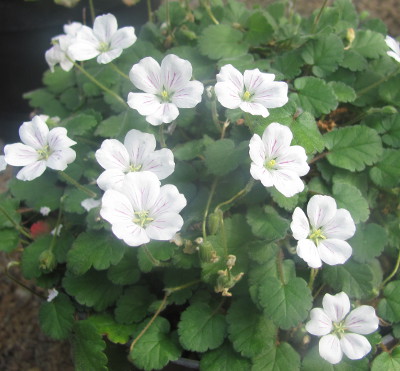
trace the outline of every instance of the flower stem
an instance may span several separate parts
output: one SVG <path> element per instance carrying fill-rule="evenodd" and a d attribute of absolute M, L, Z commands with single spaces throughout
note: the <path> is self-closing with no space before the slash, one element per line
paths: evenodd
<path fill-rule="evenodd" d="M 216 187 L 218 183 L 218 178 L 215 178 L 211 186 L 210 194 L 209 195 L 204 213 L 202 224 L 202 231 L 204 240 L 208 239 L 207 238 L 206 227 L 207 218 L 211 202 L 216 189 Z"/>
<path fill-rule="evenodd" d="M 16 230 L 17 230 L 26 237 L 30 239 L 32 239 L 32 236 L 24 229 L 26 228 L 21 227 L 9 214 L 1 205 L 0 207 L 0 212 L 2 212 L 5 217 L 12 223 Z"/>
<path fill-rule="evenodd" d="M 319 271 L 319 269 L 313 268 L 312 267 L 310 274 L 309 283 L 308 282 L 308 287 L 312 292 L 313 288 L 313 285 L 316 277 Z"/>
<path fill-rule="evenodd" d="M 309 162 L 308 160 L 308 164 L 311 164 L 325 157 L 330 153 L 328 152 L 325 152 L 321 153 L 312 158 Z"/>
<path fill-rule="evenodd" d="M 93 0 L 89 0 L 89 5 L 91 17 L 92 23 L 93 25 L 95 18 L 95 13 Z"/>
<path fill-rule="evenodd" d="M 255 179 L 251 178 L 244 188 L 241 190 L 228 200 L 221 203 L 216 206 L 214 211 L 216 212 L 223 206 L 227 205 L 231 203 L 237 199 L 243 196 L 250 191 L 255 183 Z"/>
<path fill-rule="evenodd" d="M 203 5 L 206 10 L 206 11 L 210 18 L 214 23 L 214 24 L 218 25 L 219 23 L 219 22 L 215 17 L 212 12 L 209 0 L 205 0 L 207 1 L 203 2 Z"/>
<path fill-rule="evenodd" d="M 161 124 L 159 130 L 160 144 L 162 148 L 166 148 L 167 147 L 166 145 L 164 133 L 164 124 Z"/>
<path fill-rule="evenodd" d="M 320 18 L 327 4 L 328 0 L 324 0 L 324 2 L 317 16 L 314 21 L 313 27 L 311 31 L 312 34 L 315 33 L 317 27 L 320 20 Z"/>
<path fill-rule="evenodd" d="M 399 69 L 396 69 L 396 70 L 372 84 L 356 92 L 357 96 L 359 97 L 383 83 L 385 82 L 395 75 L 399 72 Z"/>
<path fill-rule="evenodd" d="M 81 66 L 77 63 L 71 59 L 69 59 L 80 72 L 81 72 L 90 80 L 100 88 L 107 93 L 111 95 L 121 103 L 125 106 L 127 106 L 127 103 L 117 94 L 116 93 L 105 86 L 93 76 L 89 73 Z"/>
<path fill-rule="evenodd" d="M 169 264 L 167 263 L 161 262 L 153 256 L 149 249 L 148 248 L 146 244 L 144 244 L 143 243 L 142 248 L 149 260 L 153 265 L 153 266 L 160 267 L 165 266 L 169 266 Z"/>
<path fill-rule="evenodd" d="M 148 13 L 148 18 L 149 22 L 153 23 L 152 22 L 154 21 L 153 16 L 152 8 L 151 4 L 151 0 L 146 0 Z"/>
<path fill-rule="evenodd" d="M 80 184 L 74 179 L 63 171 L 59 171 L 59 173 L 63 179 L 70 183 L 76 187 L 80 190 L 84 192 L 92 198 L 94 198 L 98 195 L 96 193 L 83 186 Z"/>
<path fill-rule="evenodd" d="M 114 71 L 115 71 L 121 76 L 126 79 L 130 81 L 130 80 L 129 76 L 122 71 L 118 66 L 111 62 L 109 64 Z"/>
<path fill-rule="evenodd" d="M 164 290 L 167 295 L 168 293 L 168 296 L 177 291 L 179 291 L 194 285 L 198 283 L 202 283 L 201 282 L 200 278 L 199 280 L 194 280 L 182 285 L 170 288 L 165 288 Z"/>
<path fill-rule="evenodd" d="M 380 289 L 383 289 L 390 280 L 394 277 L 398 270 L 400 266 L 400 249 L 398 255 L 397 260 L 395 266 L 393 270 L 389 275 L 382 283 L 380 287 Z"/>

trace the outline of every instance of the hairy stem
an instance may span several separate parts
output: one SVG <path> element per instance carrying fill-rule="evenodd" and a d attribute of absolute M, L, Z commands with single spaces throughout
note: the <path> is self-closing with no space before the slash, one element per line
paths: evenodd
<path fill-rule="evenodd" d="M 30 239 L 32 239 L 32 237 L 29 232 L 28 232 L 13 219 L 5 209 L 1 206 L 0 207 L 0 212 L 12 223 L 16 230 L 17 230 L 26 237 Z"/>
<path fill-rule="evenodd" d="M 208 239 L 207 238 L 206 227 L 207 218 L 210 206 L 213 196 L 215 192 L 218 181 L 218 178 L 215 178 L 211 186 L 210 194 L 209 195 L 204 213 L 203 217 L 202 226 L 202 231 L 204 240 Z"/>
<path fill-rule="evenodd" d="M 222 208 L 221 207 L 229 204 L 248 193 L 252 188 L 255 183 L 255 181 L 253 178 L 249 180 L 249 181 L 244 188 L 237 193 L 232 197 L 226 201 L 223 202 L 219 204 L 215 207 L 215 212 Z"/>
<path fill-rule="evenodd" d="M 393 270 L 389 275 L 382 283 L 380 287 L 380 289 L 383 289 L 386 285 L 396 274 L 400 266 L 400 249 L 398 255 L 397 260 L 395 266 Z"/>
<path fill-rule="evenodd" d="M 317 16 L 314 21 L 313 27 L 311 31 L 312 34 L 315 33 L 317 27 L 320 20 L 320 18 L 327 4 L 328 0 L 324 0 L 324 2 Z"/>
<path fill-rule="evenodd" d="M 95 13 L 93 0 L 89 0 L 89 4 L 90 12 L 92 23 L 93 25 L 95 18 Z"/>
<path fill-rule="evenodd" d="M 70 183 L 80 190 L 82 191 L 92 198 L 98 197 L 96 196 L 98 195 L 94 192 L 85 187 L 80 184 L 74 179 L 63 171 L 59 171 L 59 173 L 64 180 Z"/>
<path fill-rule="evenodd" d="M 126 79 L 130 81 L 130 80 L 129 76 L 122 71 L 118 66 L 111 62 L 107 64 L 121 76 Z"/>
<path fill-rule="evenodd" d="M 310 274 L 309 283 L 308 282 L 308 287 L 312 292 L 313 288 L 314 282 L 317 275 L 319 271 L 319 269 L 313 268 L 312 267 Z"/>

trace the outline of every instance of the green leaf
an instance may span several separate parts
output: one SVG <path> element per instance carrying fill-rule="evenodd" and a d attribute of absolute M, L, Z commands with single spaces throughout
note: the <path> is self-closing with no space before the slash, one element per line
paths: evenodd
<path fill-rule="evenodd" d="M 67 266 L 70 271 L 76 275 L 81 275 L 87 272 L 92 267 L 98 270 L 103 270 L 108 268 L 112 265 L 117 264 L 122 258 L 125 252 L 125 246 L 121 241 L 114 238 L 112 234 L 105 232 L 85 232 L 80 234 L 73 244 L 71 249 L 68 253 L 67 258 Z"/>
<path fill-rule="evenodd" d="M 49 69 L 44 73 L 42 81 L 48 87 L 51 92 L 56 93 L 61 93 L 70 87 L 74 86 L 75 82 L 75 74 L 73 70 L 65 71 L 58 66 L 55 66 L 53 73 Z"/>
<path fill-rule="evenodd" d="M 305 111 L 310 112 L 313 116 L 317 117 L 323 114 L 327 114 L 339 105 L 333 90 L 324 80 L 314 77 L 301 77 L 294 80 L 294 85 L 298 93 L 291 96 L 297 101 L 299 106 Z"/>
<path fill-rule="evenodd" d="M 400 322 L 400 281 L 398 280 L 388 283 L 383 292 L 384 298 L 379 302 L 378 309 L 378 315 L 387 321 L 392 322 Z"/>
<path fill-rule="evenodd" d="M 241 43 L 242 39 L 242 33 L 238 30 L 234 29 L 226 24 L 219 24 L 217 25 L 211 25 L 204 29 L 198 40 L 199 49 L 202 54 L 216 60 L 222 58 L 234 57 L 247 53 L 248 45 Z"/>
<path fill-rule="evenodd" d="M 0 194 L 0 228 L 15 228 L 15 224 L 19 225 L 21 220 L 21 214 L 16 211 L 19 207 L 19 201 L 16 199 L 7 198 L 2 194 Z"/>
<path fill-rule="evenodd" d="M 260 44 L 264 44 L 268 43 L 271 39 L 274 31 L 272 27 L 265 16 L 264 16 L 262 12 L 258 11 L 255 12 L 248 18 L 245 26 L 247 30 L 244 35 L 244 40 L 252 46 L 257 46 Z"/>
<path fill-rule="evenodd" d="M 287 79 L 292 79 L 297 76 L 301 74 L 301 67 L 305 64 L 301 57 L 299 49 L 295 49 L 284 53 L 277 56 L 273 64 L 272 63 L 273 68 L 277 70 L 283 74 Z"/>
<path fill-rule="evenodd" d="M 300 356 L 289 344 L 285 342 L 281 342 L 278 346 L 273 343 L 270 343 L 270 346 L 264 349 L 264 351 L 252 359 L 253 363 L 252 371 L 277 371 L 300 370 Z"/>
<path fill-rule="evenodd" d="M 387 81 L 380 85 L 379 90 L 379 94 L 382 99 L 387 102 L 391 104 L 397 105 L 400 99 L 400 95 L 398 87 L 400 84 L 400 76 L 396 76 L 391 78 Z"/>
<path fill-rule="evenodd" d="M 222 139 L 211 143 L 207 147 L 204 154 L 205 156 L 205 164 L 210 174 L 219 175 L 224 175 L 234 170 L 247 158 L 246 155 L 248 152 L 248 142 L 246 141 L 241 142 L 238 146 L 235 147 L 235 143 L 229 139 Z"/>
<path fill-rule="evenodd" d="M 351 49 L 354 50 L 364 57 L 369 58 L 377 58 L 382 55 L 386 55 L 387 47 L 382 34 L 369 30 L 359 30 L 356 32 L 356 36 L 352 44 Z"/>
<path fill-rule="evenodd" d="M 129 357 L 137 367 L 146 371 L 161 369 L 171 361 L 178 359 L 180 357 L 181 351 L 174 337 L 169 334 L 170 328 L 169 322 L 164 317 L 157 317 L 152 324 L 137 342 L 129 355 Z"/>
<path fill-rule="evenodd" d="M 60 95 L 59 100 L 68 110 L 73 111 L 79 109 L 81 104 L 82 104 L 82 98 L 81 98 L 79 90 L 76 88 L 68 88 Z"/>
<path fill-rule="evenodd" d="M 74 321 L 74 316 L 75 309 L 71 301 L 68 296 L 60 292 L 51 302 L 43 302 L 40 307 L 39 316 L 40 327 L 44 333 L 54 339 L 59 340 L 67 338 L 71 331 Z"/>
<path fill-rule="evenodd" d="M 80 276 L 74 276 L 68 273 L 64 278 L 62 284 L 69 295 L 74 296 L 77 302 L 88 307 L 92 307 L 97 311 L 102 311 L 113 304 L 121 294 L 122 288 L 113 284 L 107 280 L 106 272 L 92 270 Z"/>
<path fill-rule="evenodd" d="M 248 298 L 243 298 L 232 303 L 227 314 L 226 318 L 228 325 L 228 337 L 233 345 L 234 349 L 242 355 L 249 358 L 254 357 L 262 351 L 270 342 L 275 340 L 276 334 L 276 328 L 272 321 L 258 311 Z"/>
<path fill-rule="evenodd" d="M 392 188 L 398 186 L 400 181 L 400 153 L 398 149 L 384 149 L 382 158 L 370 171 L 370 177 L 373 182 L 379 186 L 385 188 Z"/>
<path fill-rule="evenodd" d="M 223 343 L 226 333 L 226 324 L 224 316 L 204 303 L 195 303 L 188 307 L 181 315 L 181 320 L 178 325 L 178 329 L 179 339 L 184 349 L 199 352 L 203 352 L 209 349 L 214 349 L 219 347 Z"/>
<path fill-rule="evenodd" d="M 122 259 L 115 265 L 110 266 L 107 273 L 107 276 L 110 281 L 117 285 L 124 285 L 133 284 L 137 282 L 140 278 L 140 272 L 137 266 L 136 250 L 132 249 L 127 249 Z"/>
<path fill-rule="evenodd" d="M 289 221 L 281 217 L 271 206 L 266 206 L 264 211 L 258 207 L 254 207 L 249 210 L 246 217 L 247 221 L 251 228 L 255 236 L 271 241 L 280 239 L 284 238 L 286 234 L 289 227 Z"/>
<path fill-rule="evenodd" d="M 352 171 L 363 171 L 366 165 L 371 165 L 378 161 L 383 151 L 380 137 L 375 130 L 362 126 L 351 126 L 332 131 L 324 135 L 326 146 L 329 151 L 327 158 L 332 165 Z"/>
<path fill-rule="evenodd" d="M 95 116 L 81 113 L 74 116 L 70 117 L 62 122 L 62 124 L 68 131 L 68 136 L 73 137 L 77 135 L 84 135 L 90 133 L 94 128 L 97 124 L 97 120 Z"/>
<path fill-rule="evenodd" d="M 275 324 L 283 329 L 287 330 L 295 326 L 300 322 L 307 318 L 308 313 L 312 306 L 312 295 L 305 281 L 300 278 L 291 278 L 287 283 L 283 283 L 278 278 L 270 277 L 269 279 L 262 283 L 259 288 L 259 301 L 265 312 L 272 319 Z"/>
<path fill-rule="evenodd" d="M 2 229 L 4 230 L 0 230 L 0 240 L 1 242 L 0 247 L 0 251 L 3 251 L 7 253 L 10 253 L 15 250 L 18 246 L 20 238 L 20 233 L 15 229 Z"/>
<path fill-rule="evenodd" d="M 350 49 L 346 50 L 344 50 L 344 57 L 340 65 L 354 72 L 357 71 L 365 70 L 368 64 L 367 60 L 359 53 L 357 51 Z"/>
<path fill-rule="evenodd" d="M 383 371 L 381 370 L 390 371 L 396 371 L 400 369 L 400 346 L 396 346 L 390 353 L 388 352 L 384 352 L 377 356 L 372 363 L 372 366 L 371 371 Z"/>
<path fill-rule="evenodd" d="M 343 44 L 341 40 L 337 35 L 331 33 L 327 34 L 321 35 L 316 39 L 311 40 L 305 45 L 302 53 L 302 57 L 307 64 L 312 66 L 312 72 L 319 77 L 323 77 L 334 71 L 338 68 L 338 64 L 343 60 Z"/>
<path fill-rule="evenodd" d="M 299 198 L 299 194 L 297 194 L 291 197 L 287 197 L 280 193 L 275 187 L 271 187 L 267 189 L 271 195 L 272 199 L 282 208 L 288 211 L 292 211 L 298 206 Z"/>
<path fill-rule="evenodd" d="M 331 266 L 326 266 L 323 271 L 323 276 L 324 282 L 330 286 L 338 292 L 343 291 L 347 293 L 351 297 L 359 299 L 367 298 L 371 296 L 373 287 L 373 274 L 372 270 L 368 264 L 360 264 L 349 260 L 345 265 Z"/>
<path fill-rule="evenodd" d="M 350 213 L 355 223 L 364 222 L 368 219 L 370 212 L 368 202 L 362 195 L 359 189 L 352 185 L 344 183 L 334 183 L 332 190 L 333 197 L 335 198 L 338 208 L 342 208 L 347 209 Z"/>
<path fill-rule="evenodd" d="M 238 355 L 227 342 L 219 348 L 205 353 L 202 357 L 200 361 L 200 369 L 210 371 L 241 371 L 250 369 L 250 361 Z"/>
<path fill-rule="evenodd" d="M 327 84 L 333 89 L 337 99 L 340 102 L 351 102 L 355 100 L 357 96 L 356 97 L 356 93 L 353 88 L 340 81 L 332 81 Z"/>
<path fill-rule="evenodd" d="M 114 343 L 119 344 L 126 344 L 129 340 L 133 333 L 135 329 L 135 325 L 125 325 L 117 323 L 110 314 L 103 313 L 105 314 L 98 314 L 90 316 L 86 321 L 90 323 L 96 327 L 98 333 L 102 335 L 106 335 L 109 340 Z"/>
<path fill-rule="evenodd" d="M 173 256 L 175 245 L 167 241 L 152 241 L 147 244 L 147 248 L 150 252 L 154 259 L 161 261 L 169 260 Z M 146 251 L 144 246 L 139 247 L 137 255 L 138 259 L 138 264 L 141 271 L 146 273 L 151 271 L 155 266 L 151 259 Z"/>
<path fill-rule="evenodd" d="M 193 159 L 200 155 L 202 155 L 206 147 L 212 143 L 213 143 L 213 139 L 206 135 L 202 139 L 194 140 L 186 142 L 174 148 L 173 152 L 176 159 L 184 161 L 188 161 Z"/>
<path fill-rule="evenodd" d="M 34 108 L 40 108 L 42 112 L 46 112 L 47 115 L 52 116 L 57 116 L 61 118 L 68 116 L 68 112 L 66 108 L 61 104 L 59 100 L 57 100 L 56 96 L 50 92 L 46 89 L 42 88 L 43 89 L 37 89 L 33 91 L 23 94 L 23 98 L 29 100 L 29 105 Z"/>
<path fill-rule="evenodd" d="M 65 198 L 64 197 L 63 207 L 64 211 L 71 213 L 82 214 L 86 213 L 86 211 L 81 204 L 82 202 L 83 201 L 89 197 L 86 193 L 79 189 L 74 187 L 70 187 L 66 189 L 64 194 Z M 94 190 L 94 188 L 90 187 L 89 188 L 90 190 L 90 188 Z"/>
<path fill-rule="evenodd" d="M 39 258 L 42 252 L 49 249 L 52 239 L 52 235 L 44 235 L 46 236 L 39 237 L 28 246 L 24 249 L 21 261 L 22 272 L 25 278 L 30 279 L 38 278 L 43 272 L 39 266 Z"/>
<path fill-rule="evenodd" d="M 363 263 L 372 259 L 380 255 L 384 248 L 388 242 L 388 237 L 387 233 L 385 229 L 379 225 L 374 223 L 370 223 L 368 224 L 362 224 L 357 227 L 356 233 L 352 239 L 348 241 L 353 249 L 353 257 L 358 263 Z"/>
<path fill-rule="evenodd" d="M 382 137 L 382 141 L 386 144 L 395 148 L 400 148 L 400 115 L 396 114 L 395 114 L 387 118 L 382 121 L 383 128 L 384 126 L 385 133 Z"/>
<path fill-rule="evenodd" d="M 148 309 L 150 305 L 156 298 L 153 294 L 149 293 L 148 288 L 143 286 L 133 286 L 126 289 L 120 297 L 117 302 L 115 310 L 115 317 L 118 322 L 124 324 L 129 324 L 141 321 L 147 315 Z"/>
<path fill-rule="evenodd" d="M 103 351 L 106 349 L 106 345 L 101 336 L 97 331 L 94 325 L 93 325 L 87 321 L 77 321 L 73 328 L 73 335 L 71 340 L 74 364 L 76 371 L 107 371 L 107 358 Z"/>

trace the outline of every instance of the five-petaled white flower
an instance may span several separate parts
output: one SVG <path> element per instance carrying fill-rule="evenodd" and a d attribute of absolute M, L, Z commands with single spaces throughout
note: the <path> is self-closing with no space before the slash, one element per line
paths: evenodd
<path fill-rule="evenodd" d="M 91 59 L 97 57 L 97 62 L 105 65 L 121 55 L 123 49 L 130 47 L 137 39 L 133 27 L 125 27 L 118 29 L 117 21 L 114 15 L 110 14 L 100 16 L 96 17 L 93 25 L 93 29 L 87 26 L 83 26 L 77 33 L 74 43 L 70 45 L 68 52 L 75 60 L 82 61 Z"/>
<path fill-rule="evenodd" d="M 298 206 L 294 211 L 292 218 L 292 222 L 290 226 L 293 233 L 293 237 L 298 240 L 297 247 L 297 255 L 307 262 L 310 267 L 315 268 L 321 267 L 322 261 L 330 265 L 344 264 L 352 253 L 352 247 L 345 241 L 354 235 L 356 228 L 353 220 L 349 212 L 345 209 L 338 209 L 335 201 L 331 196 L 315 195 L 308 202 L 307 209 L 308 221 L 304 212 Z"/>
<path fill-rule="evenodd" d="M 17 178 L 21 180 L 28 181 L 32 180 L 38 177 L 45 171 L 46 167 L 56 170 L 65 170 L 68 164 L 72 163 L 76 157 L 75 151 L 69 147 L 77 143 L 67 137 L 67 130 L 62 127 L 57 127 L 50 130 L 46 124 L 39 116 L 34 116 L 31 122 L 24 122 L 19 129 L 19 133 L 22 143 L 18 143 L 6 145 L 4 149 L 5 156 L 5 160 L 9 165 L 16 166 L 24 166 L 17 174 Z"/>
<path fill-rule="evenodd" d="M 252 161 L 250 171 L 253 178 L 261 181 L 265 187 L 275 186 L 277 190 L 287 197 L 291 197 L 304 189 L 304 185 L 300 178 L 309 172 L 309 168 L 307 161 L 307 156 L 303 147 L 297 145 L 290 146 L 293 136 L 291 130 L 287 127 L 278 123 L 271 123 L 264 131 L 262 138 L 258 135 L 254 134 L 250 141 L 249 145 L 250 149 L 249 153 Z"/>
<path fill-rule="evenodd" d="M 117 189 L 121 187 L 126 174 L 131 172 L 146 171 L 150 171 L 157 175 L 160 180 L 164 179 L 173 173 L 175 167 L 174 158 L 172 151 L 166 148 L 155 151 L 156 145 L 156 141 L 154 135 L 132 129 L 125 136 L 124 144 L 115 139 L 108 139 L 103 142 L 100 149 L 96 151 L 95 155 L 98 162 L 105 170 L 97 180 L 99 187 L 104 190 L 111 188 Z"/>
<path fill-rule="evenodd" d="M 181 228 L 183 224 L 183 220 L 179 213 L 186 204 L 186 199 L 178 190 L 174 185 L 168 184 L 160 187 L 160 182 L 155 174 L 148 171 L 144 172 L 130 173 L 124 178 L 123 185 L 120 190 L 109 189 L 103 195 L 100 215 L 106 220 L 111 223 L 113 233 L 120 239 L 130 246 L 138 246 L 147 243 L 152 239 L 157 240 L 170 240 Z"/>
<path fill-rule="evenodd" d="M 253 115 L 261 115 L 266 118 L 269 114 L 268 108 L 274 108 L 284 106 L 288 101 L 288 85 L 284 82 L 274 81 L 275 75 L 261 72 L 257 69 L 251 70 L 246 70 L 243 75 L 235 68 L 229 64 L 222 67 L 220 72 L 217 76 L 217 82 L 215 86 L 215 92 L 218 100 L 222 106 L 230 109 L 234 109 L 238 108 Z"/>
<path fill-rule="evenodd" d="M 202 83 L 198 81 L 189 81 L 192 77 L 192 67 L 189 61 L 180 58 L 175 55 L 170 54 L 163 59 L 160 66 L 157 61 L 150 57 L 143 58 L 140 62 L 134 65 L 131 70 L 129 76 L 133 84 L 145 93 L 129 93 L 127 102 L 130 107 L 137 110 L 142 115 L 146 116 L 146 120 L 151 124 L 156 126 L 165 123 L 169 123 L 176 119 L 179 114 L 178 108 L 193 108 L 200 102 L 204 87 Z"/>
<path fill-rule="evenodd" d="M 391 50 L 392 51 L 387 51 L 387 54 L 393 58 L 398 62 L 400 63 L 400 43 L 398 42 L 393 38 L 387 35 L 385 39 L 385 41 L 387 45 Z"/>
<path fill-rule="evenodd" d="M 60 67 L 65 71 L 69 71 L 73 66 L 73 58 L 68 51 L 68 49 L 75 41 L 77 32 L 82 28 L 82 24 L 78 22 L 73 22 L 73 23 L 64 25 L 64 30 L 65 34 L 56 36 L 52 40 L 53 47 L 46 51 L 45 56 L 46 61 L 49 66 L 51 71 L 54 72 L 54 67 L 56 64 L 60 64 Z"/>
<path fill-rule="evenodd" d="M 370 352 L 371 346 L 369 342 L 363 335 L 369 334 L 377 330 L 379 324 L 379 320 L 373 307 L 365 305 L 360 306 L 349 313 L 350 309 L 350 302 L 346 293 L 342 292 L 335 295 L 325 294 L 322 303 L 323 308 L 315 308 L 310 311 L 310 320 L 306 325 L 306 330 L 310 333 L 317 336 L 322 336 L 319 342 L 319 350 L 320 356 L 332 364 L 336 364 L 340 362 L 344 353 L 349 359 L 355 360 L 360 359 Z"/>

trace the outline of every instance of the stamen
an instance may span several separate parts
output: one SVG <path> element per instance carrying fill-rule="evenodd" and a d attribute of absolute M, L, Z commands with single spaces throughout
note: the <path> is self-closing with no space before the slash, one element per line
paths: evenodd
<path fill-rule="evenodd" d="M 251 99 L 252 95 L 249 91 L 245 91 L 242 97 L 243 100 L 245 101 L 249 101 Z"/>
<path fill-rule="evenodd" d="M 325 240 L 326 238 L 323 233 L 321 229 L 319 229 L 312 232 L 309 237 L 317 246 L 320 241 L 321 240 Z"/>
<path fill-rule="evenodd" d="M 137 165 L 133 164 L 131 164 L 129 168 L 129 171 L 132 172 L 136 172 L 141 170 L 142 166 L 141 164 Z"/>
<path fill-rule="evenodd" d="M 133 219 L 133 222 L 143 228 L 144 227 L 145 227 L 154 220 L 154 218 L 148 217 L 149 211 L 142 210 L 144 211 L 138 211 L 133 213 L 137 216 L 137 217 Z"/>
<path fill-rule="evenodd" d="M 109 44 L 105 42 L 101 42 L 98 48 L 99 51 L 102 52 L 106 52 L 110 50 L 110 48 Z"/>
<path fill-rule="evenodd" d="M 170 95 L 164 88 L 163 91 L 161 93 L 161 98 L 163 102 L 169 102 L 170 100 Z"/>
<path fill-rule="evenodd" d="M 38 156 L 39 154 L 39 160 L 47 160 L 49 157 L 51 153 L 50 154 L 50 149 L 49 145 L 46 145 L 46 146 L 42 148 L 37 150 Z"/>
<path fill-rule="evenodd" d="M 269 169 L 270 170 L 274 169 L 274 168 L 276 164 L 276 160 L 274 159 L 272 159 L 268 161 L 264 164 L 265 168 Z"/>

